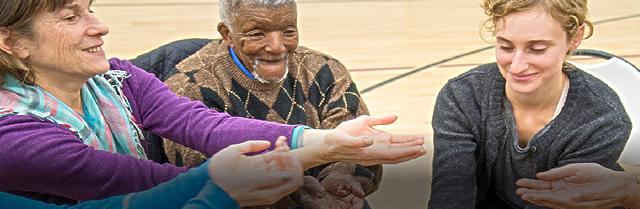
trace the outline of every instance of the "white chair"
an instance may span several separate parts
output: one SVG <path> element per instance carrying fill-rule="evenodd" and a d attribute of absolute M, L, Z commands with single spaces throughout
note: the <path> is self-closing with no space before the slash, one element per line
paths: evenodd
<path fill-rule="evenodd" d="M 619 96 L 633 124 L 631 135 L 619 161 L 625 164 L 636 166 L 640 166 L 640 76 L 640 70 L 632 64 L 620 57 L 604 52 L 596 50 L 580 49 L 572 56 L 591 56 L 606 59 L 606 61 L 595 64 L 582 64 L 571 62 L 579 68 L 589 73 L 603 81 L 611 87 Z"/>

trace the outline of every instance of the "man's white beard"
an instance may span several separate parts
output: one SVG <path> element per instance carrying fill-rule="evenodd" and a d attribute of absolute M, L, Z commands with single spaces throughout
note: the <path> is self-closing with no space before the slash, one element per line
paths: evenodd
<path fill-rule="evenodd" d="M 255 59 L 253 63 L 253 69 L 254 69 L 253 73 L 252 73 L 255 79 L 262 83 L 267 84 L 274 83 L 278 83 L 282 81 L 287 77 L 288 73 L 288 66 L 289 68 L 288 62 L 288 58 L 286 55 L 284 59 L 285 61 L 285 71 L 281 78 L 271 80 L 264 78 L 257 73 L 257 67 L 260 62 L 262 62 L 257 59 Z"/>

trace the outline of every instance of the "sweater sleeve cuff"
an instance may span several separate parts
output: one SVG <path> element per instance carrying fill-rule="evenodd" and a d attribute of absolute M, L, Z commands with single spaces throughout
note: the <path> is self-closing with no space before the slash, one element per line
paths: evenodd
<path fill-rule="evenodd" d="M 291 138 L 291 142 L 290 146 L 291 150 L 294 150 L 303 146 L 302 134 L 305 131 L 303 130 L 311 129 L 310 127 L 306 126 L 298 126 L 293 129 L 292 137 Z"/>

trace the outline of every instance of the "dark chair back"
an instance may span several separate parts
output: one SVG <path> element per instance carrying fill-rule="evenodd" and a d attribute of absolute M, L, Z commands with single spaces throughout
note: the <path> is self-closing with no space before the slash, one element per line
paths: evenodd
<path fill-rule="evenodd" d="M 177 71 L 176 65 L 186 58 L 190 56 L 212 41 L 211 39 L 202 39 L 194 38 L 175 41 L 157 48 L 138 56 L 130 61 L 136 66 L 150 73 L 153 73 L 157 78 L 163 82 Z M 163 138 L 148 131 L 143 131 L 147 143 L 145 143 L 145 149 L 148 159 L 160 163 L 169 163 L 163 147 Z"/>

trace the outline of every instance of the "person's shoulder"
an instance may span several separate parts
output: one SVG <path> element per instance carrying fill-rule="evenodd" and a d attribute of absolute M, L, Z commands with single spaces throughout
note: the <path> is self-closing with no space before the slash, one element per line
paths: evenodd
<path fill-rule="evenodd" d="M 498 76 L 501 76 L 500 73 L 498 65 L 495 63 L 489 63 L 487 64 L 483 64 L 475 67 L 449 80 L 451 82 L 466 82 L 480 80 L 494 79 Z"/>
<path fill-rule="evenodd" d="M 611 114 L 617 115 L 615 118 L 623 117 L 621 118 L 627 118 L 625 109 L 617 93 L 603 81 L 588 73 L 579 69 L 574 69 L 567 72 L 571 81 L 571 85 L 577 85 L 585 87 L 583 88 L 576 88 L 573 93 L 580 98 L 580 104 L 586 108 L 594 109 L 592 111 L 597 111 L 598 109 L 605 110 Z"/>
<path fill-rule="evenodd" d="M 229 56 L 228 49 L 227 45 L 220 40 L 212 40 L 211 42 L 204 46 L 200 49 L 186 58 L 176 65 L 177 70 L 181 72 L 188 72 L 202 69 L 209 65 L 216 66 L 216 60 L 221 57 L 225 58 Z"/>
<path fill-rule="evenodd" d="M 11 126 L 19 124 L 30 123 L 39 123 L 43 121 L 44 120 L 37 119 L 36 117 L 32 116 L 16 114 L 7 114 L 5 115 L 0 115 L 0 124 L 2 124 L 2 126 L 0 126 L 0 129 L 9 128 L 16 128 Z"/>
<path fill-rule="evenodd" d="M 0 139 L 3 139 L 5 137 L 15 139 L 18 137 L 22 137 L 36 133 L 54 132 L 61 133 L 68 132 L 68 134 L 73 134 L 69 130 L 51 121 L 45 119 L 30 115 L 18 114 L 12 114 L 8 115 L 0 116 Z"/>
<path fill-rule="evenodd" d="M 578 69 L 575 69 L 568 72 L 571 78 L 577 79 L 577 82 L 580 82 L 580 84 L 584 84 L 588 91 L 584 93 L 588 93 L 591 94 L 597 98 L 601 98 L 602 100 L 611 101 L 619 101 L 617 93 L 601 80 L 590 74 L 582 70 Z"/>
<path fill-rule="evenodd" d="M 326 53 L 316 50 L 303 46 L 299 46 L 295 51 L 294 55 L 298 59 L 304 59 L 306 65 L 313 64 L 317 64 L 319 68 L 327 68 L 333 72 L 338 72 L 343 73 L 347 71 L 347 70 L 343 63 L 334 57 Z"/>
<path fill-rule="evenodd" d="M 316 57 L 325 59 L 329 60 L 333 60 L 337 61 L 337 59 L 326 53 L 318 50 L 312 49 L 308 47 L 304 46 L 298 46 L 295 51 L 295 54 L 303 54 L 307 56 L 308 57 Z"/>
<path fill-rule="evenodd" d="M 463 90 L 467 91 L 488 89 L 497 81 L 501 80 L 501 76 L 500 71 L 496 63 L 489 63 L 487 64 L 479 65 L 453 78 L 449 79 L 445 87 Z"/>
<path fill-rule="evenodd" d="M 116 76 L 116 80 L 120 80 L 121 83 L 116 85 L 123 90 L 123 92 L 126 97 L 130 99 L 130 102 L 137 98 L 145 92 L 148 91 L 160 89 L 164 87 L 164 84 L 153 74 L 141 69 L 134 65 L 129 61 L 116 58 L 112 58 L 108 60 L 111 65 L 111 68 L 107 75 L 112 77 Z"/>
<path fill-rule="evenodd" d="M 139 69 L 139 68 L 133 65 L 130 61 L 118 58 L 116 57 L 114 57 L 107 60 L 110 66 L 110 69 L 108 70 L 118 70 L 130 72 L 134 70 L 135 69 Z"/>
<path fill-rule="evenodd" d="M 110 65 L 110 71 L 122 71 L 126 72 L 129 76 L 127 77 L 129 78 L 124 81 L 137 80 L 142 78 L 151 77 L 155 78 L 156 77 L 152 74 L 141 69 L 133 64 L 128 60 L 121 59 L 117 58 L 113 57 L 115 58 L 110 58 L 108 61 Z"/>
<path fill-rule="evenodd" d="M 442 101 L 450 101 L 441 104 L 448 105 L 456 105 L 462 108 L 470 111 L 474 111 L 480 108 L 488 107 L 487 105 L 492 101 L 496 101 L 502 94 L 504 87 L 504 79 L 501 75 L 498 66 L 494 63 L 484 64 L 476 67 L 450 79 L 442 88 L 438 94 L 437 100 Z M 446 109 L 439 108 L 440 112 Z"/>

